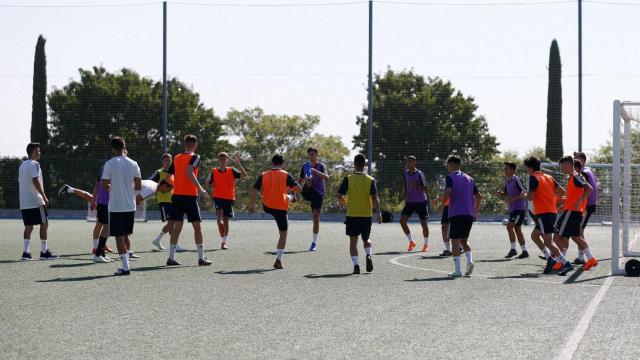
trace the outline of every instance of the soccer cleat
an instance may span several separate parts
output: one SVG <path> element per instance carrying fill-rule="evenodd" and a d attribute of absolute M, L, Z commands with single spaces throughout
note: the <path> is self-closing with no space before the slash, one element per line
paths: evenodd
<path fill-rule="evenodd" d="M 283 269 L 283 267 L 282 263 L 280 259 L 276 259 L 273 265 L 274 268 L 277 269 Z"/>
<path fill-rule="evenodd" d="M 33 259 L 30 253 L 26 252 L 23 252 L 22 255 L 21 260 L 25 261 L 29 261 L 33 260 Z"/>
<path fill-rule="evenodd" d="M 413 251 L 416 245 L 416 243 L 412 240 L 409 242 L 408 249 L 407 251 L 409 252 Z"/>
<path fill-rule="evenodd" d="M 312 242 L 310 247 L 309 250 L 310 251 L 317 251 L 317 246 L 316 242 Z"/>
<path fill-rule="evenodd" d="M 455 271 L 451 273 L 448 275 L 455 278 L 462 277 L 462 273 L 459 271 Z"/>
<path fill-rule="evenodd" d="M 69 187 L 67 184 L 65 184 L 59 189 L 58 193 L 58 197 L 60 197 L 65 194 L 66 194 Z"/>
<path fill-rule="evenodd" d="M 129 259 L 136 259 L 140 258 L 140 256 L 130 251 L 128 254 Z"/>
<path fill-rule="evenodd" d="M 372 257 L 371 255 L 367 255 L 366 258 L 366 271 L 370 273 L 371 272 L 373 271 L 373 264 Z"/>
<path fill-rule="evenodd" d="M 547 261 L 545 268 L 543 272 L 544 274 L 548 274 L 552 271 L 555 264 L 557 263 L 555 259 L 554 260 L 551 256 L 545 260 Z"/>
<path fill-rule="evenodd" d="M 166 262 L 166 266 L 179 266 L 182 264 L 177 261 L 169 258 Z"/>
<path fill-rule="evenodd" d="M 103 254 L 104 255 L 101 255 L 104 259 L 111 263 L 112 262 L 113 262 L 115 261 L 111 258 Z"/>
<path fill-rule="evenodd" d="M 130 271 L 129 270 L 125 270 L 121 268 L 119 268 L 114 274 L 114 276 L 128 276 L 130 275 Z"/>
<path fill-rule="evenodd" d="M 105 245 L 105 247 L 104 251 L 107 253 L 113 253 L 113 252 L 109 247 Z"/>
<path fill-rule="evenodd" d="M 528 251 L 524 250 L 521 254 L 516 257 L 518 259 L 524 259 L 529 257 L 529 255 Z"/>
<path fill-rule="evenodd" d="M 422 252 L 428 252 L 429 250 L 429 246 L 428 244 L 424 244 L 422 248 Z"/>
<path fill-rule="evenodd" d="M 188 252 L 189 250 L 182 247 L 178 245 L 176 247 L 176 252 L 180 253 L 183 252 Z"/>
<path fill-rule="evenodd" d="M 452 255 L 451 251 L 447 250 L 442 250 L 444 251 L 440 254 L 438 255 L 441 257 L 447 257 L 452 256 Z"/>
<path fill-rule="evenodd" d="M 598 261 L 594 258 L 592 258 L 588 260 L 587 261 L 583 266 L 583 270 L 588 270 L 598 265 Z"/>
<path fill-rule="evenodd" d="M 358 265 L 354 265 L 353 275 L 354 274 L 359 274 L 361 273 L 360 268 L 360 266 Z"/>
<path fill-rule="evenodd" d="M 109 263 L 112 262 L 108 260 L 102 256 L 94 256 L 92 260 L 95 263 Z"/>
<path fill-rule="evenodd" d="M 205 259 L 198 259 L 198 266 L 209 266 L 213 263 L 209 260 Z"/>
<path fill-rule="evenodd" d="M 221 245 L 221 249 L 224 250 L 228 250 L 228 246 L 227 246 L 226 242 L 222 242 Z"/>
<path fill-rule="evenodd" d="M 40 260 L 53 260 L 58 259 L 58 256 L 50 252 L 52 251 L 48 250 L 43 253 L 42 251 L 40 254 Z"/>
<path fill-rule="evenodd" d="M 583 259 L 577 258 L 573 261 L 574 266 L 575 265 L 585 265 L 585 261 Z"/>
<path fill-rule="evenodd" d="M 515 249 L 511 249 L 505 257 L 506 258 L 511 258 L 517 255 L 517 251 Z"/>
<path fill-rule="evenodd" d="M 474 269 L 474 263 L 472 262 L 470 263 L 468 263 L 466 268 L 465 275 L 466 276 L 470 276 L 472 273 Z"/>
<path fill-rule="evenodd" d="M 561 271 L 557 274 L 560 276 L 564 276 L 571 271 L 574 270 L 573 264 L 572 266 L 571 263 L 567 261 L 562 267 Z"/>
<path fill-rule="evenodd" d="M 561 270 L 563 265 L 562 264 L 562 263 L 558 261 L 559 262 L 556 262 L 552 268 L 552 270 L 556 271 Z"/>
<path fill-rule="evenodd" d="M 165 248 L 161 242 L 161 239 L 159 238 L 157 238 L 152 241 L 152 245 L 154 245 L 157 249 L 157 250 L 161 251 L 165 250 Z"/>

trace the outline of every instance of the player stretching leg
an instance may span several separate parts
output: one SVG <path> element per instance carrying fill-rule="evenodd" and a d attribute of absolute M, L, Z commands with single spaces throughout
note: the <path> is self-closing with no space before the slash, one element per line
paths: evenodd
<path fill-rule="evenodd" d="M 525 198 L 526 194 L 526 189 L 517 175 L 515 175 L 516 168 L 516 164 L 511 162 L 504 162 L 504 172 L 505 180 L 503 190 L 497 193 L 503 198 L 509 209 L 509 220 L 507 224 L 507 230 L 510 242 L 511 248 L 505 258 L 511 258 L 517 255 L 516 246 L 516 237 L 521 248 L 521 253 L 517 258 L 519 259 L 528 258 L 529 256 L 525 243 L 525 238 L 521 228 L 526 216 L 527 202 Z"/>
<path fill-rule="evenodd" d="M 416 168 L 416 156 L 408 156 L 406 168 L 403 175 L 405 188 L 405 204 L 401 214 L 400 221 L 401 227 L 409 242 L 408 251 L 412 251 L 417 244 L 413 241 L 408 222 L 414 211 L 418 214 L 422 228 L 423 242 L 422 252 L 426 252 L 430 249 L 428 239 L 429 235 L 428 220 L 428 209 L 427 186 L 426 176 L 421 171 Z"/>
<path fill-rule="evenodd" d="M 312 236 L 312 242 L 309 251 L 316 251 L 319 231 L 320 216 L 324 198 L 325 188 L 325 184 L 329 179 L 326 167 L 323 163 L 318 161 L 318 150 L 313 147 L 306 150 L 310 160 L 303 165 L 300 174 L 299 183 L 304 185 L 301 192 L 303 198 L 310 203 L 313 221 Z"/>

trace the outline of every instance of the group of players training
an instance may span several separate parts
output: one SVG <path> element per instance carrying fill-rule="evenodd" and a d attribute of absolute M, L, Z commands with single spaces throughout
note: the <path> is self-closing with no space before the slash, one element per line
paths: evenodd
<path fill-rule="evenodd" d="M 90 203 L 98 214 L 93 234 L 93 261 L 100 263 L 114 262 L 105 254 L 112 251 L 106 246 L 108 236 L 114 236 L 122 265 L 113 275 L 130 275 L 129 259 L 139 257 L 131 251 L 130 237 L 133 233 L 135 213 L 138 203 L 151 196 L 156 196 L 164 225 L 161 232 L 151 243 L 160 251 L 165 250 L 161 240 L 168 233 L 170 237 L 169 253 L 166 266 L 180 266 L 175 254 L 185 250 L 178 245 L 185 215 L 193 227 L 199 267 L 211 265 L 205 254 L 198 197 L 209 195 L 198 179 L 200 156 L 195 153 L 198 145 L 195 135 L 186 135 L 183 142 L 184 151 L 174 157 L 169 154 L 162 155 L 162 166 L 147 180 L 142 180 L 139 165 L 128 156 L 124 139 L 117 137 L 111 139 L 111 150 L 114 156 L 103 165 L 92 193 L 64 185 L 58 195 L 73 194 Z M 561 171 L 569 177 L 566 189 L 559 185 L 553 177 L 541 171 L 541 161 L 535 157 L 526 158 L 524 164 L 530 176 L 528 190 L 515 173 L 517 164 L 504 162 L 504 188 L 498 192 L 509 208 L 508 234 L 511 245 L 507 258 L 516 256 L 516 238 L 522 250 L 518 258 L 529 257 L 521 227 L 525 219 L 529 201 L 533 201 L 533 211 L 528 211 L 536 223 L 531 238 L 543 254 L 547 262 L 544 274 L 556 270 L 563 276 L 575 268 L 565 257 L 570 237 L 578 246 L 580 257 L 574 261 L 586 270 L 598 264 L 584 239 L 583 230 L 595 208 L 597 197 L 597 182 L 592 171 L 585 167 L 586 157 L 583 152 L 559 159 Z M 261 192 L 263 209 L 275 219 L 279 232 L 274 268 L 281 269 L 287 237 L 289 203 L 297 200 L 297 193 L 310 202 L 313 216 L 313 234 L 310 251 L 317 251 L 320 215 L 325 193 L 325 182 L 330 179 L 326 167 L 318 158 L 318 149 L 308 148 L 309 161 L 303 164 L 298 181 L 283 169 L 285 162 L 281 155 L 273 155 L 271 168 L 258 176 L 251 190 L 249 212 L 255 212 L 257 193 Z M 433 205 L 442 209 L 443 256 L 453 256 L 455 269 L 451 277 L 462 277 L 460 255 L 463 251 L 467 261 L 465 275 L 471 275 L 474 268 L 472 252 L 468 239 L 473 223 L 477 218 L 482 198 L 473 178 L 461 171 L 462 161 L 458 156 L 450 156 L 446 163 L 448 171 L 444 192 L 433 201 Z M 360 273 L 357 243 L 362 238 L 365 251 L 366 272 L 373 271 L 371 228 L 374 211 L 378 223 L 383 222 L 375 179 L 365 173 L 366 158 L 359 154 L 354 157 L 354 171 L 343 178 L 338 193 L 340 204 L 346 207 L 346 234 L 350 239 L 350 251 L 355 275 Z M 30 143 L 27 147 L 28 159 L 21 164 L 19 171 L 20 207 L 25 228 L 22 260 L 31 260 L 30 239 L 34 225 L 40 225 L 41 259 L 57 259 L 47 246 L 48 200 L 44 192 L 42 172 L 38 162 L 41 155 L 38 143 Z M 248 175 L 237 156 L 232 160 L 237 168 L 228 166 L 230 156 L 222 151 L 218 156 L 218 166 L 211 169 L 205 183 L 212 191 L 222 249 L 228 249 L 229 221 L 234 215 L 233 209 L 236 193 L 236 180 Z M 407 222 L 415 211 L 419 216 L 424 240 L 422 252 L 429 251 L 427 178 L 416 166 L 416 156 L 409 156 L 403 176 L 405 185 L 405 205 L 401 213 L 400 224 L 409 242 L 408 250 L 413 251 L 416 245 Z M 563 213 L 557 217 L 559 207 Z"/>

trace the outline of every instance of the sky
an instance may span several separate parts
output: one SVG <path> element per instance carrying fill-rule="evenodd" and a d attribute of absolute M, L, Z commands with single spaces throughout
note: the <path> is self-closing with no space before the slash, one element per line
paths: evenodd
<path fill-rule="evenodd" d="M 317 132 L 340 136 L 350 148 L 353 135 L 358 131 L 355 120 L 366 103 L 368 32 L 368 3 L 358 0 L 186 0 L 168 3 L 168 73 L 191 85 L 206 105 L 222 116 L 230 109 L 260 106 L 269 114 L 313 114 L 322 117 Z M 544 146 L 546 129 L 547 69 L 551 40 L 558 39 L 563 66 L 563 140 L 566 154 L 578 148 L 578 118 L 577 1 L 565 0 L 469 0 L 463 1 L 393 0 L 374 2 L 373 71 L 413 69 L 418 74 L 446 79 L 465 95 L 475 98 L 479 115 L 485 115 L 491 133 L 498 137 L 499 149 L 523 153 L 535 146 Z M 0 107 L 1 111 L 0 156 L 22 155 L 29 138 L 34 47 L 39 33 L 46 37 L 48 89 L 60 88 L 73 79 L 78 79 L 78 69 L 101 65 L 111 72 L 126 67 L 160 81 L 162 73 L 162 3 L 154 0 L 29 1 L 0 1 Z M 593 0 L 583 2 L 583 148 L 590 153 L 611 139 L 613 100 L 640 100 L 640 49 L 636 40 L 640 1 Z"/>

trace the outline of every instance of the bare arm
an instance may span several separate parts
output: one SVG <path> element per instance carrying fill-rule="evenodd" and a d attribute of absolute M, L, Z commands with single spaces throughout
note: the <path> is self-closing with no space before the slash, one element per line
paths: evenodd
<path fill-rule="evenodd" d="M 48 198 L 47 198 L 41 185 L 38 177 L 35 177 L 31 179 L 38 193 L 42 196 L 45 203 L 45 206 L 48 206 L 49 202 Z"/>
<path fill-rule="evenodd" d="M 377 194 L 373 195 L 371 195 L 371 198 L 373 207 L 376 211 L 376 216 L 378 224 L 381 224 L 382 222 L 382 218 L 379 200 Z"/>
<path fill-rule="evenodd" d="M 255 212 L 256 207 L 257 189 L 253 188 L 252 187 L 250 194 L 249 211 L 251 212 Z"/>
<path fill-rule="evenodd" d="M 140 191 L 142 187 L 141 180 L 141 178 L 137 177 L 135 177 L 134 180 L 134 190 L 136 191 Z"/>
<path fill-rule="evenodd" d="M 197 179 L 194 173 L 194 167 L 193 165 L 189 165 L 186 170 L 186 174 L 188 179 L 197 187 L 200 193 L 206 196 L 207 194 L 206 190 L 203 188 Z"/>
<path fill-rule="evenodd" d="M 474 205 L 474 218 L 478 219 L 477 218 L 479 213 L 482 197 L 481 193 L 480 192 L 476 192 L 474 195 L 475 202 Z"/>
<path fill-rule="evenodd" d="M 240 157 L 238 156 L 237 155 L 234 159 L 234 162 L 237 166 L 240 171 L 242 179 L 248 175 L 245 169 L 241 163 Z"/>
<path fill-rule="evenodd" d="M 443 203 L 447 201 L 450 197 L 452 192 L 452 189 L 450 188 L 446 188 L 443 194 L 442 199 Z"/>
<path fill-rule="evenodd" d="M 110 189 L 110 180 L 108 179 L 102 179 L 102 184 L 101 184 L 103 189 L 107 191 L 111 190 Z"/>
<path fill-rule="evenodd" d="M 314 174 L 320 176 L 324 181 L 328 181 L 330 177 L 329 176 L 328 174 L 322 172 L 317 170 L 318 169 L 312 168 L 311 169 L 312 174 Z"/>

